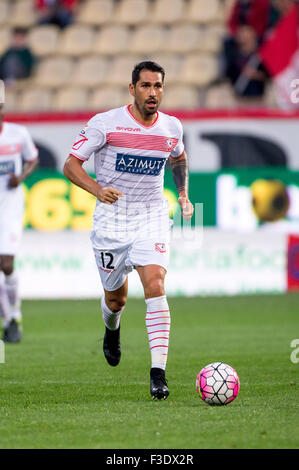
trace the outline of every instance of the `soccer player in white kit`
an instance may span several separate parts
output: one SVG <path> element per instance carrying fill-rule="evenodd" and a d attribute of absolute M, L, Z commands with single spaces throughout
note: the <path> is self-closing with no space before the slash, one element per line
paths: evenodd
<path fill-rule="evenodd" d="M 148 61 L 136 65 L 132 73 L 132 82 L 129 87 L 130 92 L 134 99 L 134 104 L 97 114 L 91 119 L 79 134 L 65 163 L 64 174 L 72 182 L 96 196 L 97 200 L 91 235 L 91 239 L 99 272 L 104 290 L 101 304 L 105 328 L 103 348 L 106 359 L 111 366 L 115 366 L 119 363 L 121 355 L 120 338 L 120 318 L 126 304 L 128 289 L 128 274 L 134 267 L 137 271 L 144 289 L 146 308 L 146 324 L 151 355 L 150 388 L 152 398 L 166 399 L 169 394 L 165 373 L 168 350 L 170 323 L 170 313 L 164 287 L 164 281 L 168 263 L 170 226 L 168 204 L 163 196 L 164 168 L 169 157 L 184 219 L 192 218 L 193 207 L 188 197 L 188 170 L 187 159 L 182 138 L 183 131 L 180 120 L 158 111 L 164 91 L 164 69 L 154 62 Z M 96 182 L 87 174 L 81 165 L 94 154 Z"/>
<path fill-rule="evenodd" d="M 3 121 L 4 109 L 3 104 L 0 104 L 0 313 L 3 323 L 3 341 L 15 343 L 20 341 L 22 333 L 21 324 L 21 304 L 18 292 L 18 279 L 14 267 L 14 259 L 18 249 L 22 233 L 24 203 L 23 192 L 21 184 L 35 169 L 38 163 L 38 152 L 27 130 L 24 126 Z"/>

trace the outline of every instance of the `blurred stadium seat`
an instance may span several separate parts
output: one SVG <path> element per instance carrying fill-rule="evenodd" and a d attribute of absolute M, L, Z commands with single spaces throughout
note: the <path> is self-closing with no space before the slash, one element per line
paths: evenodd
<path fill-rule="evenodd" d="M 54 96 L 53 103 L 53 107 L 58 110 L 74 111 L 86 109 L 88 104 L 88 92 L 85 88 L 79 87 L 75 88 L 67 86 L 67 87 L 62 88 L 57 91 Z"/>
<path fill-rule="evenodd" d="M 12 6 L 9 16 L 9 22 L 10 26 L 15 27 L 23 27 L 27 28 L 33 26 L 37 20 L 37 16 L 36 11 L 34 5 L 34 0 L 17 0 Z"/>
<path fill-rule="evenodd" d="M 109 72 L 109 84 L 116 86 L 127 86 L 131 82 L 131 78 L 132 70 L 135 64 L 143 60 L 143 57 L 137 56 L 129 56 L 124 56 L 116 57 L 111 64 L 111 68 Z"/>
<path fill-rule="evenodd" d="M 217 60 L 213 55 L 209 54 L 189 54 L 186 58 L 182 68 L 180 76 L 180 80 L 184 83 L 192 85 L 203 86 L 207 85 L 217 78 L 218 74 L 218 64 Z"/>
<path fill-rule="evenodd" d="M 18 110 L 23 112 L 38 111 L 47 111 L 53 109 L 53 97 L 51 89 L 31 88 L 28 89 L 23 91 L 20 95 L 18 102 Z"/>
<path fill-rule="evenodd" d="M 165 95 L 163 99 L 163 108 L 168 109 L 195 109 L 199 107 L 199 94 L 197 88 L 192 86 L 182 85 L 172 86 L 166 88 Z"/>
<path fill-rule="evenodd" d="M 132 35 L 129 42 L 128 47 L 129 50 L 134 53 L 147 54 L 154 53 L 160 51 L 165 43 L 165 31 L 163 27 L 156 25 L 147 25 L 137 28 L 136 31 Z"/>
<path fill-rule="evenodd" d="M 221 15 L 222 9 L 219 0 L 190 0 L 190 1 L 186 8 L 186 18 L 189 22 L 199 24 L 207 24 L 216 22 L 221 21 Z"/>
<path fill-rule="evenodd" d="M 166 85 L 169 93 L 165 100 L 172 108 L 177 107 L 180 101 L 192 110 L 195 95 L 199 93 L 194 87 L 200 87 L 200 94 L 207 90 L 205 103 L 210 108 L 216 107 L 222 95 L 221 105 L 233 106 L 232 97 L 227 88 L 213 86 L 213 82 L 218 78 L 219 57 L 226 32 L 226 22 L 235 0 L 81 0 L 74 18 L 74 23 L 62 30 L 54 25 L 38 25 L 35 7 L 35 0 L 0 0 L 0 55 L 10 46 L 11 28 L 18 26 L 29 28 L 28 44 L 38 60 L 34 76 L 25 83 L 17 82 L 14 91 L 10 90 L 12 107 L 18 104 L 18 94 L 25 99 L 29 85 L 58 90 L 49 109 L 58 106 L 60 110 L 64 101 L 69 110 L 72 106 L 71 97 L 76 92 L 87 99 L 90 107 L 90 100 L 96 100 L 95 109 L 102 101 L 107 107 L 109 103 L 123 104 L 124 92 L 131 80 L 132 67 L 140 60 L 154 60 L 162 65 L 166 72 Z M 269 106 L 277 106 L 273 91 L 267 89 L 264 103 Z M 65 86 L 70 86 L 71 91 L 66 92 Z M 126 91 L 126 101 L 130 97 Z M 44 108 L 48 100 L 44 98 Z M 175 91 L 179 93 L 175 99 Z M 82 94 L 78 92 L 81 86 Z"/>
<path fill-rule="evenodd" d="M 86 88 L 100 85 L 105 83 L 109 80 L 108 71 L 109 65 L 109 61 L 103 57 L 95 56 L 89 56 L 81 58 L 75 67 L 72 76 L 72 84 L 77 86 L 81 86 Z"/>
<path fill-rule="evenodd" d="M 129 40 L 130 34 L 129 28 L 127 26 L 119 25 L 108 25 L 108 26 L 101 28 L 100 32 L 97 33 L 92 46 L 92 52 L 103 55 L 115 55 L 123 52 L 127 49 L 127 45 Z"/>
<path fill-rule="evenodd" d="M 152 13 L 149 18 L 149 21 L 155 24 L 161 24 L 170 25 L 174 23 L 182 21 L 185 9 L 185 0 L 156 0 L 153 7 Z"/>
<path fill-rule="evenodd" d="M 5 27 L 1 27 L 0 30 L 0 54 L 3 54 L 6 50 L 9 45 L 10 45 L 11 31 L 9 28 Z M 1 1 L 0 3 L 1 5 Z"/>
<path fill-rule="evenodd" d="M 230 85 L 226 83 L 218 85 L 212 87 L 207 90 L 205 98 L 205 106 L 210 109 L 223 108 L 229 108 L 231 109 L 236 107 L 237 103 L 233 93 L 233 91 Z"/>
<path fill-rule="evenodd" d="M 95 109 L 99 110 L 106 109 L 111 109 L 111 108 L 123 106 L 129 103 L 129 97 L 128 88 L 120 88 L 104 87 L 102 88 L 94 89 L 89 96 L 88 105 L 88 109 Z"/>
<path fill-rule="evenodd" d="M 74 64 L 72 59 L 64 56 L 65 57 L 46 58 L 41 61 L 37 68 L 34 79 L 34 84 L 41 87 L 46 87 L 55 88 L 69 83 L 74 68 Z"/>
<path fill-rule="evenodd" d="M 184 24 L 175 26 L 170 29 L 166 39 L 162 47 L 163 52 L 164 51 L 176 53 L 182 53 L 191 52 L 199 49 L 200 45 L 200 29 L 195 25 Z"/>
<path fill-rule="evenodd" d="M 115 15 L 111 20 L 119 24 L 136 25 L 148 22 L 147 21 L 150 16 L 150 6 L 148 0 L 122 0 L 117 6 Z"/>
<path fill-rule="evenodd" d="M 277 96 L 275 92 L 275 88 L 273 84 L 268 84 L 267 88 L 266 86 L 265 99 L 265 103 L 266 107 L 273 108 L 278 108 Z"/>
<path fill-rule="evenodd" d="M 18 111 L 18 92 L 14 89 L 6 88 L 5 91 L 5 111 Z"/>
<path fill-rule="evenodd" d="M 179 75 L 182 64 L 184 60 L 183 56 L 176 54 L 167 54 L 161 53 L 163 54 L 153 54 L 153 58 L 157 63 L 162 65 L 165 70 L 166 75 L 165 78 L 166 84 L 173 84 L 179 82 Z"/>
<path fill-rule="evenodd" d="M 38 57 L 42 57 L 52 55 L 57 52 L 58 41 L 59 37 L 60 31 L 58 27 L 54 25 L 45 25 L 41 26 L 37 26 L 31 29 L 29 33 L 28 42 L 31 49 L 34 54 Z"/>
<path fill-rule="evenodd" d="M 8 0 L 0 0 L 0 25 L 5 25 L 8 21 L 10 10 L 10 6 L 11 6 Z"/>
<path fill-rule="evenodd" d="M 83 25 L 72 25 L 65 29 L 65 30 L 61 35 L 59 43 L 59 55 L 73 56 L 74 57 L 89 53 L 91 51 L 95 34 L 93 28 Z"/>
<path fill-rule="evenodd" d="M 112 18 L 114 13 L 115 3 L 113 0 L 87 0 L 79 7 L 79 11 L 77 17 L 77 23 L 82 24 L 93 26 L 100 26 L 109 24 Z"/>
<path fill-rule="evenodd" d="M 226 32 L 225 28 L 220 25 L 212 25 L 209 27 L 200 28 L 199 41 L 199 45 L 198 50 L 201 52 L 213 53 L 215 54 L 221 52 L 223 41 L 224 36 Z"/>

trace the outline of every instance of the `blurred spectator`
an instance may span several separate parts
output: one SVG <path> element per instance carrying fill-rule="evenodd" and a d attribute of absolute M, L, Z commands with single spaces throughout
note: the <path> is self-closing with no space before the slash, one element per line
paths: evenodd
<path fill-rule="evenodd" d="M 270 0 L 237 0 L 234 5 L 231 12 L 228 22 L 228 26 L 230 35 L 234 37 L 236 34 L 240 26 L 247 25 L 252 27 L 256 33 L 259 39 L 262 38 L 269 25 L 270 15 L 271 9 L 271 4 Z"/>
<path fill-rule="evenodd" d="M 35 62 L 35 58 L 27 44 L 27 30 L 23 28 L 15 28 L 13 32 L 11 45 L 2 56 L 0 60 L 0 78 L 5 81 L 8 85 L 13 83 L 15 80 L 27 78 L 32 74 L 33 67 Z"/>
<path fill-rule="evenodd" d="M 53 24 L 57 25 L 62 28 L 72 23 L 74 16 L 79 0 L 36 0 L 36 8 L 39 13 L 39 24 Z"/>
<path fill-rule="evenodd" d="M 231 11 L 228 21 L 229 36 L 234 37 L 239 27 L 245 25 L 251 26 L 256 32 L 259 40 L 261 42 L 266 32 L 275 25 L 278 20 L 288 12 L 296 0 L 236 0 Z"/>
<path fill-rule="evenodd" d="M 258 99 L 262 100 L 265 90 L 265 86 L 268 75 L 262 64 L 255 60 L 257 51 L 259 46 L 258 39 L 255 29 L 250 26 L 242 26 L 237 29 L 232 45 L 231 43 L 228 49 L 224 48 L 224 76 L 229 79 L 237 96 L 244 98 L 254 99 Z"/>
<path fill-rule="evenodd" d="M 278 13 L 280 17 L 283 16 L 290 11 L 290 10 L 296 1 L 297 0 L 273 0 L 273 5 L 278 12 Z"/>

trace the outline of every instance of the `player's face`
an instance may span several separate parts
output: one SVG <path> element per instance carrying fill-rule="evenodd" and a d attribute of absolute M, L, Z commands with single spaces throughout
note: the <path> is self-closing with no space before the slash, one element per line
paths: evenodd
<path fill-rule="evenodd" d="M 147 115 L 155 114 L 157 111 L 161 103 L 164 91 L 164 84 L 162 80 L 162 74 L 159 72 L 154 72 L 146 70 L 142 70 L 140 73 L 140 77 L 138 81 L 135 86 L 130 85 L 130 90 L 135 99 L 135 104 L 136 106 L 142 114 Z"/>

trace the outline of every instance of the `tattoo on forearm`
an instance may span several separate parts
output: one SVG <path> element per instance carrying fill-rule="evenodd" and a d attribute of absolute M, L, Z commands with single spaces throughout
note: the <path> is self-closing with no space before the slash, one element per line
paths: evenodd
<path fill-rule="evenodd" d="M 186 159 L 181 159 L 175 160 L 175 159 L 170 161 L 171 168 L 173 173 L 173 178 L 179 193 L 184 190 L 187 192 L 188 190 L 188 164 Z"/>

